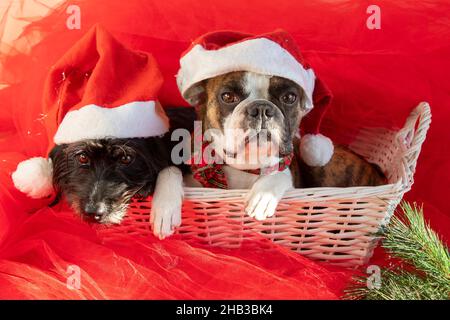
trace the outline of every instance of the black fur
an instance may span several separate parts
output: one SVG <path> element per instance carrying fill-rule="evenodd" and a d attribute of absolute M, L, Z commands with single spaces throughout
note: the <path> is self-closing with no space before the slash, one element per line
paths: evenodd
<path fill-rule="evenodd" d="M 87 140 L 75 143 L 59 145 L 55 146 L 49 155 L 53 163 L 53 181 L 57 194 L 56 202 L 63 196 L 75 210 L 85 218 L 94 220 L 103 223 L 119 223 L 125 212 L 131 197 L 145 197 L 153 192 L 158 174 L 161 170 L 170 165 L 170 151 L 166 142 L 167 138 L 156 138 L 113 139 Z"/>

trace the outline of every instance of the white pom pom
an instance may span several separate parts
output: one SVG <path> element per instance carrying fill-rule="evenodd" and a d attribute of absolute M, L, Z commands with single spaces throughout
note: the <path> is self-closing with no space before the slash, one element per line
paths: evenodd
<path fill-rule="evenodd" d="M 34 157 L 19 163 L 16 170 L 12 175 L 12 179 L 16 188 L 29 196 L 29 197 L 37 199 L 46 197 L 52 194 L 53 190 L 52 177 L 53 169 L 51 159 L 47 159 L 40 157 Z"/>
<path fill-rule="evenodd" d="M 314 135 L 312 134 L 307 134 L 301 138 L 300 147 L 300 153 L 303 160 L 307 165 L 312 166 L 323 166 L 327 164 L 330 160 L 332 156 L 334 151 L 334 147 L 332 141 L 327 137 L 323 135 L 319 134 Z"/>

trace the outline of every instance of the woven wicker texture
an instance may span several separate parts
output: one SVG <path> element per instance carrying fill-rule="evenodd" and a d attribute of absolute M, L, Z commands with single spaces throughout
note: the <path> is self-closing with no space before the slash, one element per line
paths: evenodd
<path fill-rule="evenodd" d="M 183 220 L 182 225 L 177 232 L 187 241 L 195 240 L 214 246 L 233 248 L 239 247 L 244 239 L 257 239 L 266 238 L 311 258 L 347 267 L 354 267 L 364 264 L 370 258 L 379 239 L 377 233 L 389 220 L 403 196 L 411 187 L 418 157 L 431 121 L 431 113 L 428 103 L 421 103 L 411 113 L 402 129 L 396 132 L 378 128 L 363 129 L 350 146 L 352 150 L 361 155 L 371 162 L 378 164 L 387 176 L 389 184 L 375 187 L 323 188 L 296 189 L 288 192 L 278 205 L 276 215 L 264 221 L 257 221 L 247 216 L 243 210 L 243 200 L 247 190 L 229 190 L 198 188 L 185 188 L 185 200 L 183 206 Z M 131 204 L 128 216 L 121 225 L 100 230 L 104 237 L 118 237 L 122 234 L 134 234 L 138 236 L 152 236 L 149 215 L 152 200 L 136 200 Z"/>

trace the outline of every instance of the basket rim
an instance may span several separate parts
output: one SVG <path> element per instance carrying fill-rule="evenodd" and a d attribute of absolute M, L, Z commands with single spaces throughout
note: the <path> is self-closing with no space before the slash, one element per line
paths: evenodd
<path fill-rule="evenodd" d="M 339 190 L 347 190 L 351 189 L 360 190 L 368 189 L 370 190 L 379 189 L 383 189 L 383 187 L 391 187 L 401 185 L 401 178 L 397 182 L 376 186 L 369 186 L 347 187 L 323 187 L 301 188 L 293 188 L 286 192 L 289 193 L 300 191 L 310 191 L 306 193 L 315 192 L 313 191 L 330 190 L 336 191 Z M 220 189 L 216 188 L 198 187 L 184 187 L 183 189 L 188 192 L 200 190 L 216 191 L 221 192 L 246 191 L 248 191 L 251 189 Z"/>
<path fill-rule="evenodd" d="M 307 200 L 311 198 L 321 198 L 324 200 L 333 200 L 354 199 L 377 196 L 388 193 L 405 192 L 405 187 L 400 178 L 396 183 L 392 183 L 378 186 L 342 187 L 325 187 L 303 188 L 297 188 L 291 189 L 285 193 L 281 201 L 286 200 Z M 190 201 L 210 198 L 214 198 L 217 200 L 233 200 L 231 199 L 242 200 L 250 189 L 224 189 L 193 187 L 184 187 L 185 196 L 184 199 Z"/>

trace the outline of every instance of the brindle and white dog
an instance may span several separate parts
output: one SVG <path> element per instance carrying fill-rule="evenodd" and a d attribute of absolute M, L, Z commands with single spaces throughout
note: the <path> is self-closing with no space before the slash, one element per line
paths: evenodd
<path fill-rule="evenodd" d="M 266 175 L 259 175 L 246 171 L 276 165 L 282 157 L 289 156 L 293 151 L 293 140 L 301 119 L 307 112 L 304 106 L 304 97 L 303 90 L 296 84 L 290 80 L 279 77 L 263 75 L 250 72 L 233 72 L 206 80 L 201 83 L 203 94 L 199 102 L 198 115 L 205 131 L 212 129 L 212 143 L 215 150 L 225 163 L 223 167 L 229 189 L 251 189 L 246 196 L 245 212 L 250 216 L 260 220 L 273 216 L 279 201 L 288 189 L 293 188 L 293 177 L 291 171 L 288 167 L 281 171 L 276 170 Z M 252 137 L 247 134 L 251 133 L 256 134 L 263 133 L 268 139 L 263 151 L 258 145 L 257 155 L 250 160 L 252 150 L 245 144 Z M 186 184 L 192 186 L 201 186 L 191 175 L 185 178 Z M 242 161 L 233 161 L 242 149 L 245 154 Z M 266 154 L 268 157 L 259 157 Z M 237 141 L 244 142 L 240 145 Z"/>
<path fill-rule="evenodd" d="M 324 167 L 310 167 L 300 159 L 298 150 L 299 142 L 296 137 L 301 120 L 309 111 L 305 106 L 305 97 L 302 88 L 292 81 L 281 77 L 265 75 L 244 71 L 229 73 L 205 80 L 195 90 L 203 92 L 200 96 L 198 115 L 203 124 L 204 130 L 214 129 L 213 142 L 216 151 L 224 158 L 227 165 L 223 166 L 230 189 L 251 189 L 246 197 L 245 211 L 251 216 L 261 220 L 274 215 L 278 203 L 286 191 L 293 187 L 341 187 L 381 185 L 385 182 L 383 175 L 378 168 L 344 147 L 335 145 L 333 157 Z M 269 147 L 278 150 L 278 158 L 268 160 L 276 162 L 294 151 L 295 155 L 289 168 L 283 171 L 276 171 L 268 175 L 258 175 L 246 172 L 245 169 L 255 169 L 254 165 L 246 163 L 229 163 L 225 160 L 232 158 L 236 150 L 227 150 L 227 141 L 245 140 L 241 133 L 250 131 L 255 132 L 266 130 L 269 138 Z M 198 182 L 190 176 L 184 179 L 188 185 L 199 186 Z M 256 165 L 262 167 L 274 164 L 260 162 Z M 240 137 L 226 137 L 236 131 Z M 265 151 L 258 150 L 258 154 L 269 154 Z"/>
<path fill-rule="evenodd" d="M 197 107 L 197 118 L 202 121 L 203 132 L 211 131 L 211 145 L 220 158 L 224 160 L 224 164 L 221 168 L 225 174 L 228 189 L 249 189 L 245 199 L 245 210 L 248 215 L 258 220 L 263 220 L 274 215 L 279 201 L 288 190 L 294 187 L 319 187 L 377 185 L 384 183 L 383 175 L 377 168 L 344 147 L 335 146 L 333 156 L 327 165 L 320 167 L 309 167 L 299 158 L 297 133 L 301 120 L 309 111 L 305 106 L 305 96 L 302 88 L 292 81 L 281 77 L 264 75 L 245 71 L 236 71 L 205 80 L 193 88 L 198 95 Z M 276 165 L 282 158 L 295 153 L 290 166 L 281 171 L 275 170 L 267 174 L 255 174 L 250 171 Z M 170 225 L 170 221 L 179 221 L 181 213 L 172 209 L 164 219 L 167 223 L 158 236 L 163 238 L 173 233 L 175 225 Z M 266 144 L 257 144 L 256 157 L 251 158 L 248 153 L 256 151 L 248 147 L 248 142 L 251 138 L 250 132 L 257 135 L 264 132 L 268 139 Z M 192 187 L 202 187 L 201 183 L 191 173 L 184 176 L 184 185 Z M 237 155 L 242 149 L 244 153 L 244 162 L 236 161 Z M 275 156 L 271 149 L 278 152 Z M 261 158 L 260 155 L 269 155 Z"/>

